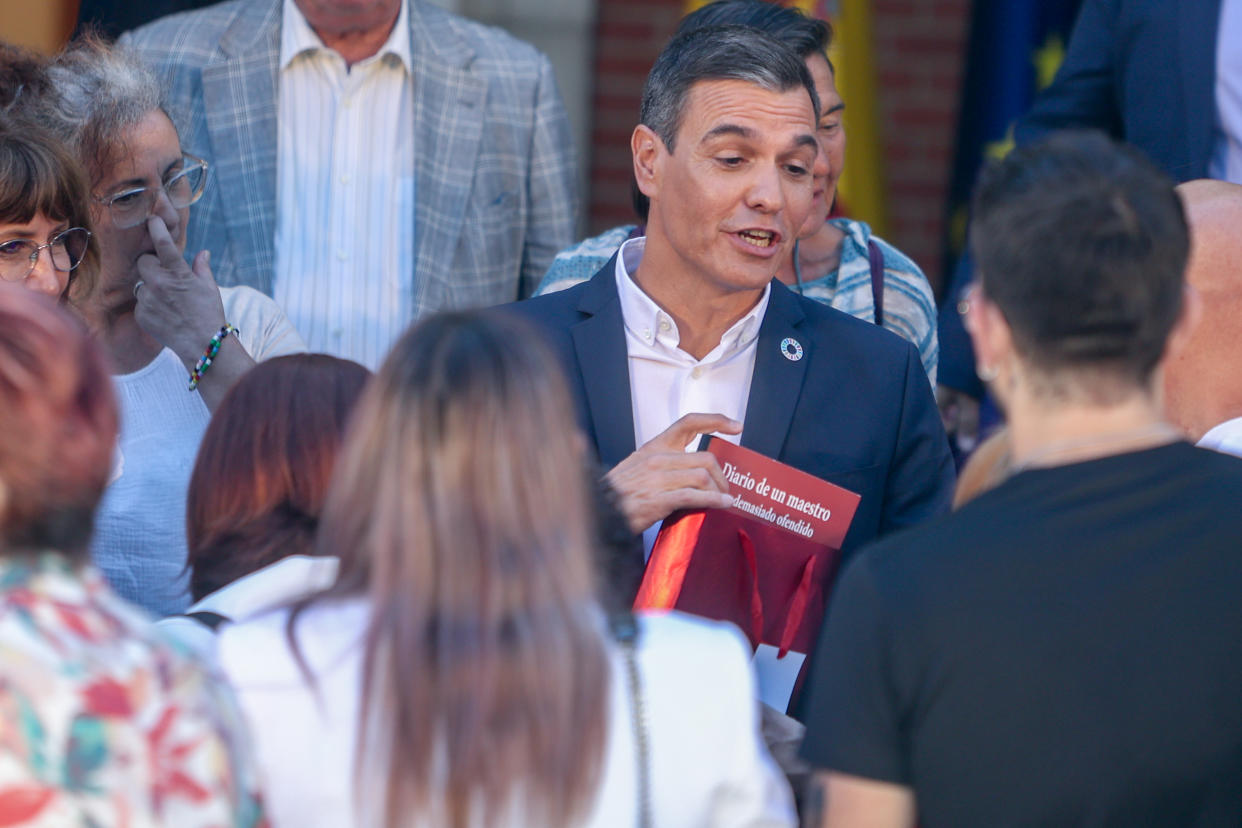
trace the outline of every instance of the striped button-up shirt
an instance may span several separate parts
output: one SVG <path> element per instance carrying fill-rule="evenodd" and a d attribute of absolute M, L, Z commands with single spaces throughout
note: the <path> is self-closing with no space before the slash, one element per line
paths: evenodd
<path fill-rule="evenodd" d="M 284 0 L 279 83 L 278 201 L 274 295 L 312 351 L 323 351 L 376 368 L 411 318 L 414 239 L 414 163 L 413 88 L 407 0 L 386 43 L 375 55 L 348 68 L 340 55 L 326 47 L 291 0 Z"/>

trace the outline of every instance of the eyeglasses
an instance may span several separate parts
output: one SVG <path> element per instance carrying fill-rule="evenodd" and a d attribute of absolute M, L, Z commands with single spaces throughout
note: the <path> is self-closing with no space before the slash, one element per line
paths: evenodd
<path fill-rule="evenodd" d="M 143 187 L 128 189 L 95 199 L 108 209 L 113 223 L 118 229 L 127 229 L 143 223 L 152 214 L 160 189 L 164 192 L 175 209 L 182 209 L 198 201 L 204 193 L 209 163 L 190 154 L 184 154 L 179 168 L 173 172 L 157 187 Z"/>
<path fill-rule="evenodd" d="M 0 279 L 9 283 L 24 280 L 35 268 L 40 252 L 46 248 L 50 250 L 52 264 L 58 271 L 67 272 L 74 270 L 81 262 L 86 252 L 91 232 L 82 227 L 75 227 L 63 231 L 54 236 L 46 243 L 40 245 L 29 239 L 11 239 L 0 243 Z"/>

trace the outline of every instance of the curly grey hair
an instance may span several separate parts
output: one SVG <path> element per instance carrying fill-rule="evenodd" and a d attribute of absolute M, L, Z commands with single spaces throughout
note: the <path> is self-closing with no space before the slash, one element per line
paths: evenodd
<path fill-rule="evenodd" d="M 90 36 L 77 40 L 51 61 L 46 70 L 56 94 L 43 97 L 37 104 L 40 120 L 55 132 L 78 157 L 86 170 L 93 185 L 98 184 L 123 148 L 123 134 L 153 111 L 161 110 L 162 87 L 154 74 L 133 53 Z"/>

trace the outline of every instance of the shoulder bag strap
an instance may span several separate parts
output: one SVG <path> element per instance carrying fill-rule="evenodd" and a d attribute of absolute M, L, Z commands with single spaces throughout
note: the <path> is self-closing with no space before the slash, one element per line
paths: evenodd
<path fill-rule="evenodd" d="M 638 629 L 636 620 L 631 612 L 616 614 L 611 620 L 613 634 L 621 649 L 626 669 L 630 697 L 636 756 L 638 823 L 639 828 L 651 828 L 650 768 L 648 731 L 641 677 L 636 656 Z"/>
<path fill-rule="evenodd" d="M 874 239 L 868 239 L 868 250 L 874 310 L 874 321 L 876 325 L 883 325 L 884 264 L 883 253 Z"/>

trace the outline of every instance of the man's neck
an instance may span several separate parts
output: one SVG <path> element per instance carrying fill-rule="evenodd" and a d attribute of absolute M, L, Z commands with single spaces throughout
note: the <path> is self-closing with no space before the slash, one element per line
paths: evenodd
<path fill-rule="evenodd" d="M 1088 403 L 1060 403 L 1053 405 L 1014 405 L 1009 414 L 1012 465 L 1016 468 L 1060 465 L 1148 448 L 1176 440 L 1180 433 L 1164 421 L 1155 400 L 1147 394 L 1137 393 L 1125 400 L 1113 405 L 1095 405 Z"/>
<path fill-rule="evenodd" d="M 630 275 L 634 282 L 663 310 L 673 318 L 679 334 L 679 347 L 699 361 L 717 346 L 726 332 L 749 312 L 763 296 L 763 290 L 719 292 L 708 289 L 702 281 L 688 276 L 680 262 L 674 264 L 669 261 L 671 257 L 662 255 L 660 245 L 653 247 L 649 235 L 641 263 Z"/>
<path fill-rule="evenodd" d="M 339 30 L 332 30 L 316 27 L 308 18 L 307 22 L 326 47 L 340 54 L 348 68 L 377 54 L 387 41 L 400 15 L 401 7 L 399 3 L 391 18 L 380 24 L 366 28 Z"/>

